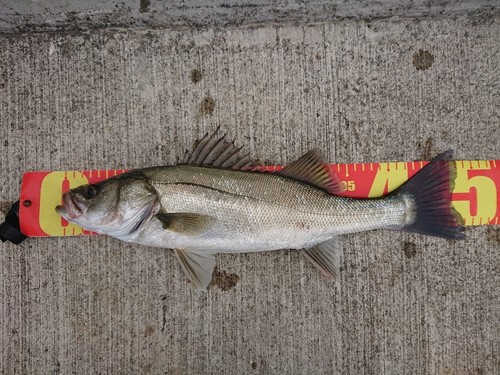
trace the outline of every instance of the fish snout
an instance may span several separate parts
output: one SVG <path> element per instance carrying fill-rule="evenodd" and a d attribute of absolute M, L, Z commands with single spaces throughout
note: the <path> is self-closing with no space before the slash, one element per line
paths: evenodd
<path fill-rule="evenodd" d="M 73 219 L 77 218 L 82 215 L 86 212 L 87 208 L 85 204 L 72 197 L 71 192 L 67 192 L 63 194 L 63 201 L 62 205 L 58 205 L 56 208 L 56 212 L 62 216 L 68 219 Z"/>

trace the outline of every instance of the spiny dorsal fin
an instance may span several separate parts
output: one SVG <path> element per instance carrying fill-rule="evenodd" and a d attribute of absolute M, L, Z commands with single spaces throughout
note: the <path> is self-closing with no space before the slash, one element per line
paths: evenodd
<path fill-rule="evenodd" d="M 320 271 L 327 277 L 339 280 L 340 272 L 340 265 L 343 253 L 343 238 L 336 236 L 326 242 L 320 243 L 309 249 L 302 250 L 302 254 Z"/>
<path fill-rule="evenodd" d="M 206 215 L 191 213 L 159 213 L 155 216 L 162 222 L 164 229 L 168 230 L 189 236 L 193 236 L 204 232 L 210 228 L 214 221 L 213 217 Z"/>
<path fill-rule="evenodd" d="M 198 141 L 196 146 L 192 152 L 186 151 L 181 164 L 198 165 L 204 165 L 225 168 L 244 170 L 249 170 L 255 166 L 251 161 L 248 154 L 241 155 L 242 146 L 238 148 L 235 146 L 234 141 L 229 142 L 225 139 L 226 135 L 218 136 L 219 127 L 212 134 L 206 133 L 204 137 Z"/>
<path fill-rule="evenodd" d="M 330 166 L 325 162 L 319 150 L 317 149 L 313 149 L 308 152 L 297 160 L 286 167 L 279 173 L 282 175 L 300 180 L 311 184 L 332 194 L 338 194 L 344 190 L 341 181 L 335 174 L 331 172 Z"/>
<path fill-rule="evenodd" d="M 184 249 L 175 249 L 174 251 L 186 275 L 193 284 L 198 290 L 206 291 L 208 285 L 212 279 L 212 275 L 216 262 L 214 254 L 192 251 Z"/>

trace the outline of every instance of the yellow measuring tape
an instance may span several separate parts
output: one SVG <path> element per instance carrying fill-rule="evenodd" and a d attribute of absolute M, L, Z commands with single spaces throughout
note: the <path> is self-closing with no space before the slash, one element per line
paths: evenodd
<path fill-rule="evenodd" d="M 124 172 L 125 170 L 96 170 L 92 171 L 69 171 L 29 172 L 24 175 L 22 184 L 19 213 L 21 232 L 28 236 L 71 236 L 91 233 L 75 225 L 67 222 L 56 213 L 54 208 L 60 204 L 63 192 L 84 184 L 97 182 Z M 467 226 L 476 225 L 494 225 L 500 223 L 500 160 L 479 161 L 453 161 L 457 174 L 452 195 L 452 205 L 462 216 Z M 419 171 L 428 162 L 396 162 L 386 163 L 331 164 L 332 171 L 342 180 L 345 191 L 339 195 L 360 198 L 365 198 L 381 196 L 395 189 Z M 281 167 L 276 166 L 260 167 L 262 171 L 279 171 Z"/>

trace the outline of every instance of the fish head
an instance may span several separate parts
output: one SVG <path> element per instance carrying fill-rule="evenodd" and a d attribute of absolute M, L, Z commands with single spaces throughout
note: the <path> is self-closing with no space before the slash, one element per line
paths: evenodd
<path fill-rule="evenodd" d="M 56 211 L 65 219 L 82 227 L 87 230 L 120 238 L 135 233 L 159 211 L 159 196 L 156 190 L 144 177 L 124 174 L 95 184 L 88 184 L 73 189 L 63 194 L 63 204 L 56 207 Z"/>

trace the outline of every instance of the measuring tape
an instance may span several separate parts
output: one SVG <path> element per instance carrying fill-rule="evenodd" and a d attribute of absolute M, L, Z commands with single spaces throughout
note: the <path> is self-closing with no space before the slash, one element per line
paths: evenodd
<path fill-rule="evenodd" d="M 19 211 L 20 228 L 22 233 L 30 237 L 61 236 L 74 236 L 92 233 L 61 218 L 55 211 L 55 207 L 60 204 L 64 192 L 85 184 L 94 183 L 125 172 L 127 170 L 94 170 L 92 171 L 70 171 L 28 172 L 24 174 L 21 189 Z M 466 225 L 497 225 L 500 221 L 500 160 L 488 161 L 450 161 L 455 164 L 457 174 L 452 194 L 452 205 L 462 216 Z M 331 164 L 332 171 L 342 180 L 344 191 L 338 195 L 356 198 L 380 197 L 395 189 L 419 171 L 428 162 L 394 162 L 386 163 Z M 283 168 L 278 166 L 267 166 L 256 169 L 261 171 L 276 172 Z"/>

